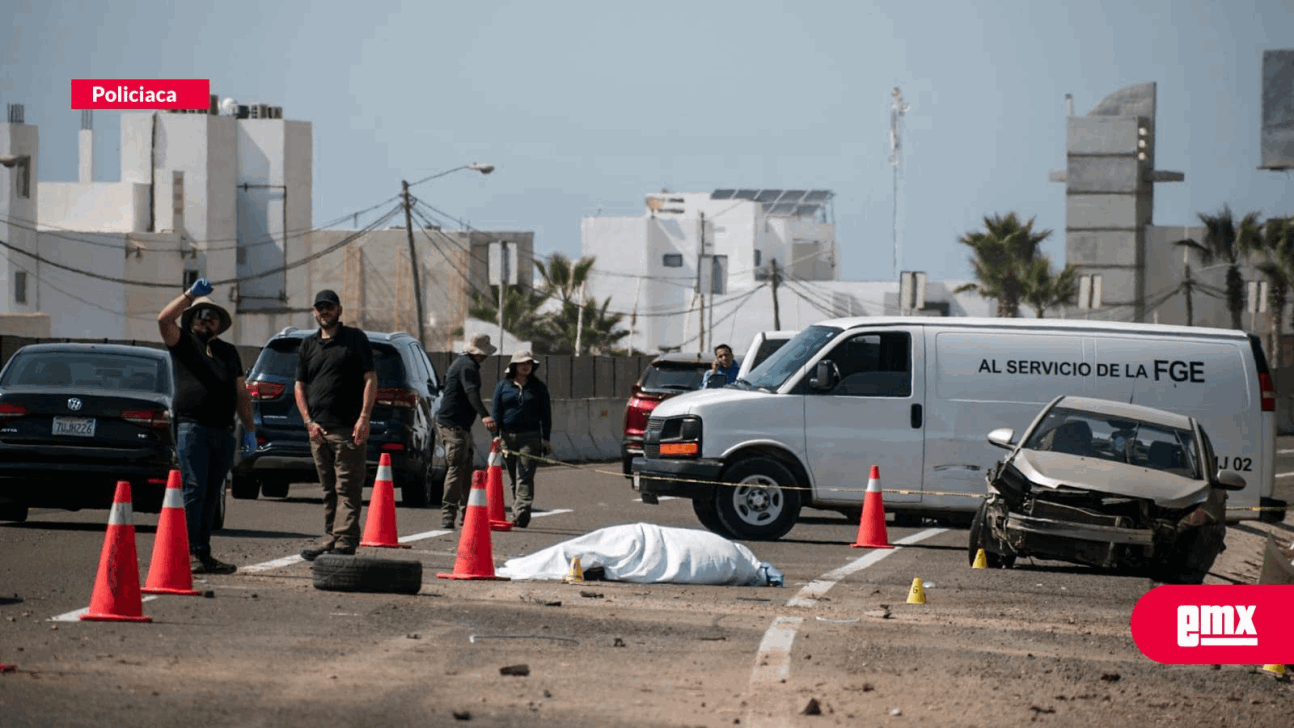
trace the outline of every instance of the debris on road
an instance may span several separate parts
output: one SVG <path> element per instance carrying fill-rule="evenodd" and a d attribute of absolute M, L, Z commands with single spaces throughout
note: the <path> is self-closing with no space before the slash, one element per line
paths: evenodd
<path fill-rule="evenodd" d="M 523 676 L 527 676 L 531 673 L 527 664 L 518 664 L 501 667 L 499 671 L 501 675 Z"/>

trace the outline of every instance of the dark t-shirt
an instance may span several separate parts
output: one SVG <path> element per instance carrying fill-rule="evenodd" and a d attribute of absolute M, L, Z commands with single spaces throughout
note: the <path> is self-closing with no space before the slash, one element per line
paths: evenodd
<path fill-rule="evenodd" d="M 218 339 L 212 339 L 207 347 L 191 332 L 182 330 L 179 341 L 173 347 L 168 347 L 177 388 L 174 404 L 175 416 L 178 421 L 188 421 L 215 428 L 232 428 L 237 404 L 235 381 L 243 375 L 242 364 L 236 347 Z M 211 357 L 205 353 L 209 345 Z"/>
<path fill-rule="evenodd" d="M 340 325 L 335 334 L 330 339 L 323 339 L 319 331 L 302 341 L 297 366 L 296 379 L 305 385 L 309 416 L 329 432 L 336 429 L 348 430 L 353 428 L 363 409 L 364 373 L 376 370 L 370 343 L 363 331 L 356 328 Z"/>

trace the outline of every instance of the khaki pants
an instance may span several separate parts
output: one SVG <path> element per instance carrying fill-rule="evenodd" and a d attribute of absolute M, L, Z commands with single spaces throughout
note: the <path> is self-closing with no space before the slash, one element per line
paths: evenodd
<path fill-rule="evenodd" d="M 335 547 L 352 549 L 358 546 L 361 538 L 360 515 L 362 507 L 362 492 L 367 475 L 366 444 L 358 446 L 353 443 L 350 432 L 325 435 L 323 444 L 311 441 L 311 448 L 323 493 L 326 541 L 331 541 Z"/>
<path fill-rule="evenodd" d="M 512 496 L 512 512 L 514 519 L 523 513 L 528 513 L 532 510 L 534 491 L 534 477 L 538 464 L 538 458 L 543 456 L 543 442 L 540 431 L 513 433 L 507 432 L 502 434 L 503 444 L 510 453 L 504 457 L 511 484 Z"/>
<path fill-rule="evenodd" d="M 442 524 L 453 524 L 460 508 L 465 509 L 470 492 L 474 458 L 474 447 L 470 430 L 452 426 L 437 422 L 435 426 L 437 433 L 444 448 L 447 468 L 442 503 Z"/>

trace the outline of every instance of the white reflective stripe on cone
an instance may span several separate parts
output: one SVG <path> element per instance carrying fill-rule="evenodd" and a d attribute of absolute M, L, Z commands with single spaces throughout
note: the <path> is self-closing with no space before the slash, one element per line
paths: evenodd
<path fill-rule="evenodd" d="M 393 481 L 392 469 L 390 465 L 379 465 L 376 477 L 377 480 L 382 481 Z"/>
<path fill-rule="evenodd" d="M 867 488 L 867 492 L 880 492 L 879 480 L 875 479 L 870 479 Z"/>
<path fill-rule="evenodd" d="M 114 503 L 110 511 L 109 526 L 126 526 L 133 525 L 133 510 L 130 501 L 123 503 Z"/>
<path fill-rule="evenodd" d="M 184 508 L 183 497 L 182 490 L 177 488 L 167 488 L 165 492 L 163 504 L 163 508 Z"/>
<path fill-rule="evenodd" d="M 488 507 L 486 491 L 482 488 L 473 488 L 470 493 L 468 501 L 468 507 Z"/>
<path fill-rule="evenodd" d="M 497 466 L 501 467 L 503 463 L 503 456 L 501 452 L 493 449 L 489 454 L 488 463 L 491 467 Z"/>

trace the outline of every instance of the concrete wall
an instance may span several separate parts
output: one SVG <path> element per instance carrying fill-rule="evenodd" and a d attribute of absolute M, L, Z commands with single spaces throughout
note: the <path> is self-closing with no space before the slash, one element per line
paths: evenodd
<path fill-rule="evenodd" d="M 14 250 L 7 249 L 0 257 L 0 313 L 35 313 L 42 310 L 38 280 L 44 272 L 41 265 L 32 257 L 16 251 L 36 254 L 39 250 L 38 235 L 36 231 L 39 205 L 39 186 L 37 180 L 39 165 L 39 131 L 35 125 L 2 123 L 0 127 L 0 155 L 28 155 L 26 197 L 21 189 L 23 170 L 17 166 L 10 168 L 0 167 L 0 213 L 6 221 L 0 221 L 0 229 L 4 242 Z M 16 288 L 20 272 L 25 278 L 26 301 L 17 301 Z M 10 218 L 19 224 L 8 224 Z"/>
<path fill-rule="evenodd" d="M 104 182 L 88 184 L 43 182 L 40 186 L 39 222 L 42 227 L 103 232 L 145 232 L 148 226 L 150 197 L 148 185 L 129 182 Z"/>
<path fill-rule="evenodd" d="M 237 167 L 238 263 L 240 312 L 280 310 L 288 307 L 287 272 L 279 271 L 266 275 L 257 275 L 283 267 L 286 262 L 301 258 L 300 232 L 312 227 L 311 127 L 309 123 L 276 119 L 246 119 L 239 121 L 237 132 Z"/>

